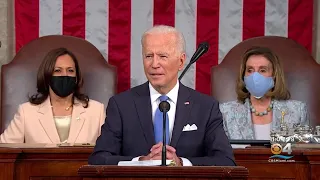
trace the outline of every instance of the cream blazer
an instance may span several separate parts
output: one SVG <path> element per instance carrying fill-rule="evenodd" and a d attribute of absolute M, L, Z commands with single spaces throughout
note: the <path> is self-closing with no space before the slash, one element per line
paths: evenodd
<path fill-rule="evenodd" d="M 34 105 L 28 102 L 20 105 L 17 112 L 14 116 L 14 118 L 6 129 L 0 136 L 0 143 L 34 143 L 57 144 L 61 143 L 55 124 L 51 107 L 50 98 L 49 98 L 40 105 Z M 105 120 L 105 109 L 103 104 L 99 102 L 90 99 L 87 108 L 84 108 L 82 104 L 78 101 L 76 101 L 73 107 L 71 123 L 67 143 L 95 143 L 101 131 L 101 127 Z"/>

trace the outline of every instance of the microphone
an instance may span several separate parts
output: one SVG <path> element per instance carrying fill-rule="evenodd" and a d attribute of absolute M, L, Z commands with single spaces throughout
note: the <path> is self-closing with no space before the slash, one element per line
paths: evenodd
<path fill-rule="evenodd" d="M 182 73 L 179 78 L 180 81 L 184 75 L 193 63 L 197 61 L 203 54 L 207 52 L 209 48 L 209 44 L 207 42 L 203 42 L 199 44 L 198 48 L 191 58 L 189 63 Z"/>
<path fill-rule="evenodd" d="M 166 114 L 170 109 L 170 104 L 166 101 L 162 101 L 159 105 L 159 109 L 162 113 L 163 111 L 163 138 L 162 155 L 161 166 L 166 166 Z"/>

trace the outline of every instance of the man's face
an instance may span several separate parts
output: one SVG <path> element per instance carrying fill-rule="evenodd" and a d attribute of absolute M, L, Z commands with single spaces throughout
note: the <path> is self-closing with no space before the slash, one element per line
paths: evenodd
<path fill-rule="evenodd" d="M 184 66 L 185 60 L 185 53 L 179 52 L 177 40 L 175 33 L 156 33 L 154 34 L 147 34 L 144 39 L 142 50 L 144 69 L 147 78 L 153 87 L 158 91 L 162 89 L 165 91 L 169 91 L 176 85 L 178 77 L 178 71 L 182 70 Z"/>

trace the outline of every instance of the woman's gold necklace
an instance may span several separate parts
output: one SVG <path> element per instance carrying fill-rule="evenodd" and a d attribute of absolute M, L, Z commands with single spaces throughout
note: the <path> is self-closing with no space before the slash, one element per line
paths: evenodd
<path fill-rule="evenodd" d="M 64 109 L 66 110 L 64 111 L 67 111 L 71 108 L 73 104 L 72 104 Z M 52 104 L 51 107 L 52 108 L 53 108 Z"/>

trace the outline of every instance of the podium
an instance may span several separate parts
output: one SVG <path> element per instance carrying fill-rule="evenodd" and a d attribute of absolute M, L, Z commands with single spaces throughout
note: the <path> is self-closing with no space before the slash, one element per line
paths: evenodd
<path fill-rule="evenodd" d="M 141 179 L 164 180 L 162 179 L 170 180 L 181 179 L 179 180 L 186 179 L 190 180 L 193 179 L 235 179 L 239 180 L 248 178 L 248 171 L 245 167 L 237 166 L 233 167 L 221 166 L 203 166 L 181 167 L 175 167 L 167 166 L 169 167 L 157 166 L 111 166 L 101 165 L 93 166 L 89 165 L 85 165 L 80 167 L 78 171 L 78 175 L 84 180 L 121 180 L 128 179 L 132 180 Z"/>

